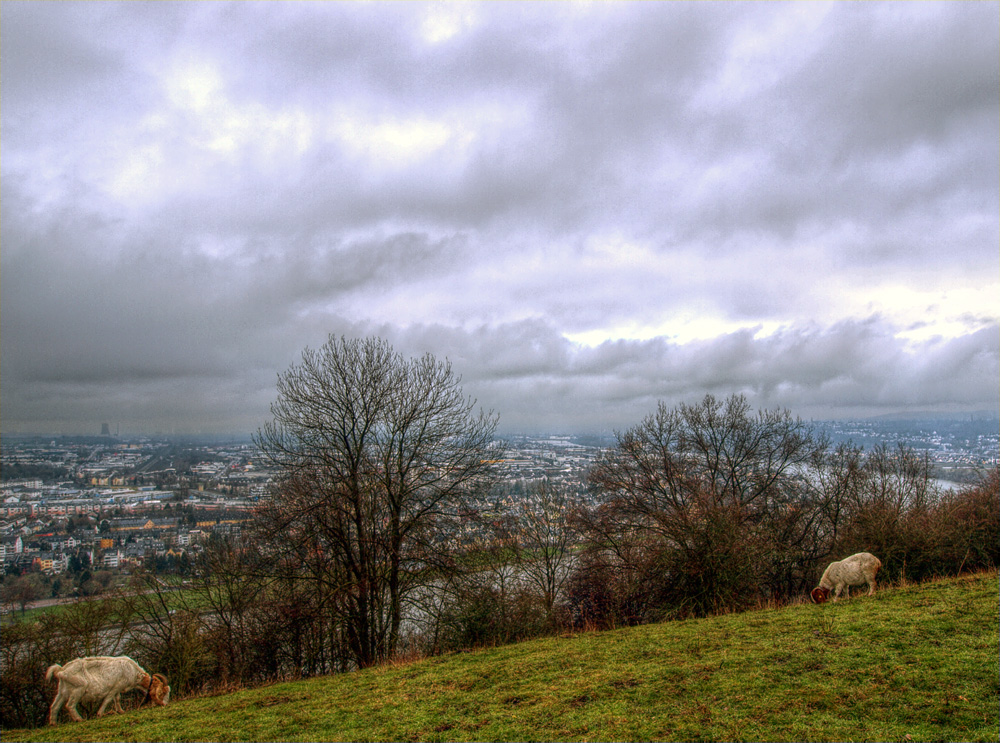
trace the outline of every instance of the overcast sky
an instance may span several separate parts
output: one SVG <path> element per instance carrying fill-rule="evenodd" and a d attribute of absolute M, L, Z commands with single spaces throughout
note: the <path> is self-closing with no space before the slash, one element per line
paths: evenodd
<path fill-rule="evenodd" d="M 266 421 L 278 374 L 332 335 L 381 335 L 406 356 L 428 352 L 452 362 L 467 394 L 499 413 L 503 431 L 609 430 L 633 425 L 657 406 L 744 392 L 755 407 L 783 407 L 804 418 L 837 418 L 924 411 L 997 411 L 1000 392 L 1000 3 L 263 3 L 5 2 L 0 7 L 1 411 L 2 432 L 99 433 L 102 421 L 123 432 L 253 432 Z"/>

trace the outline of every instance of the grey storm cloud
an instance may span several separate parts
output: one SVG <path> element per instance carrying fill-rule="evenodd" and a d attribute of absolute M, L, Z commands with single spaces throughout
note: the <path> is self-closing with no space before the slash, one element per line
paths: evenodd
<path fill-rule="evenodd" d="M 252 431 L 265 421 L 278 374 L 330 335 L 381 335 L 407 356 L 428 352 L 451 361 L 470 395 L 499 412 L 504 429 L 602 429 L 627 426 L 656 406 L 741 391 L 758 404 L 817 418 L 901 412 L 998 410 L 1000 79 L 1000 8 L 994 3 L 118 3 L 37 3 L 8 0 L 1 5 L 0 272 L 2 431 L 94 432 L 103 420 L 121 421 L 124 431 Z"/>

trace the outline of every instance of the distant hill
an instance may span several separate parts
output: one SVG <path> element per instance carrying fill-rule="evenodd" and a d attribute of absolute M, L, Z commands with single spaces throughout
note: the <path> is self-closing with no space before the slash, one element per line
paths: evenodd
<path fill-rule="evenodd" d="M 914 740 L 996 741 L 998 737 L 998 576 L 995 572 L 881 590 L 875 598 L 861 597 L 822 606 L 806 604 L 703 619 L 556 637 L 474 652 L 458 653 L 347 674 L 174 702 L 170 706 L 36 730 L 3 730 L 4 741 L 146 741 L 409 740 L 433 741 L 470 740 Z"/>
<path fill-rule="evenodd" d="M 871 421 L 894 421 L 910 421 L 914 422 L 927 421 L 950 421 L 1000 423 L 1000 414 L 996 411 L 979 411 L 963 413 L 949 412 L 921 412 L 906 411 L 896 413 L 870 417 L 865 419 Z"/>

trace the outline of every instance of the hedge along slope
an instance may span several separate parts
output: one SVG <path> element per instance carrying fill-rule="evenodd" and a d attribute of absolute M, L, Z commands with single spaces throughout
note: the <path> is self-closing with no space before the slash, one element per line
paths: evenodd
<path fill-rule="evenodd" d="M 998 583 L 996 571 L 881 590 L 875 598 L 861 597 L 819 607 L 810 604 L 595 633 L 572 634 L 475 652 L 453 654 L 359 672 L 182 701 L 170 706 L 35 730 L 3 730 L 4 741 L 473 740 L 998 740 Z"/>

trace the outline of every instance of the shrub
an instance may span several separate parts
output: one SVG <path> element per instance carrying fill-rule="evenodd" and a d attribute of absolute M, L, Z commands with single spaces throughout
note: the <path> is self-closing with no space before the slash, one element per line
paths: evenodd
<path fill-rule="evenodd" d="M 457 589 L 441 614 L 437 652 L 506 644 L 543 635 L 550 629 L 544 598 L 523 585 L 505 585 L 494 580 L 492 571 L 473 577 Z"/>
<path fill-rule="evenodd" d="M 85 600 L 67 606 L 59 613 L 42 614 L 38 619 L 14 622 L 5 626 L 0 654 L 0 716 L 5 727 L 33 727 L 46 723 L 49 705 L 55 693 L 55 683 L 44 680 L 47 667 L 56 663 L 63 665 L 77 657 L 100 654 L 120 654 L 124 629 L 109 632 L 108 627 L 123 626 L 117 602 Z"/>

